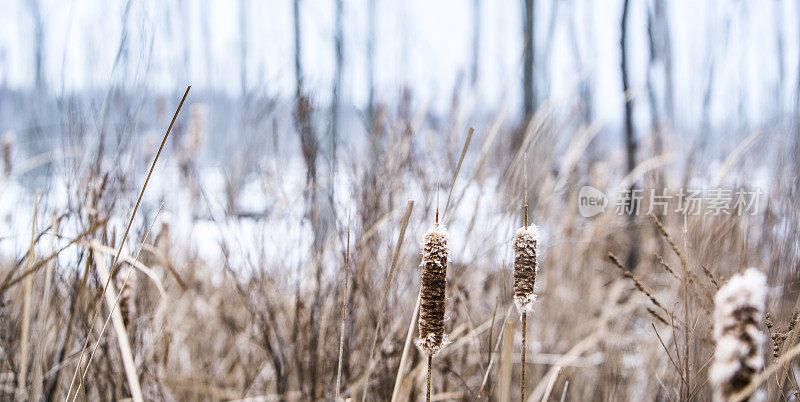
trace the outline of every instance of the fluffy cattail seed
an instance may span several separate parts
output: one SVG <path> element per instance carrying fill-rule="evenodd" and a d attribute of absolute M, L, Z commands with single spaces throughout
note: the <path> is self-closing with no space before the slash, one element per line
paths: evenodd
<path fill-rule="evenodd" d="M 716 351 L 709 375 L 711 381 L 714 386 L 714 398 L 718 401 L 728 401 L 735 394 L 748 385 L 756 373 L 763 368 L 764 361 L 762 353 L 762 345 L 766 337 L 758 326 L 764 313 L 766 297 L 766 276 L 755 268 L 749 268 L 742 274 L 735 274 L 715 295 L 714 336 L 716 343 Z M 763 400 L 763 393 L 757 392 L 750 396 L 750 401 Z"/>
<path fill-rule="evenodd" d="M 513 244 L 515 256 L 514 273 L 514 300 L 519 313 L 528 313 L 533 312 L 534 306 L 536 300 L 535 287 L 535 282 L 538 269 L 537 249 L 539 241 L 539 231 L 537 225 L 530 225 L 519 228 L 515 234 L 515 238 Z"/>
<path fill-rule="evenodd" d="M 444 226 L 437 223 L 424 236 L 422 255 L 421 298 L 419 321 L 419 339 L 416 345 L 430 356 L 436 355 L 445 346 L 446 338 L 444 332 L 446 273 L 448 261 L 448 247 L 447 242 L 448 234 Z"/>

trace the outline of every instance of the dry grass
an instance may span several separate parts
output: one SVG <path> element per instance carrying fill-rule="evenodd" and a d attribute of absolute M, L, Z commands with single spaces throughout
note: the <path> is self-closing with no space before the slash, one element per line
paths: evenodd
<path fill-rule="evenodd" d="M 525 400 L 711 400 L 708 372 L 715 345 L 712 333 L 713 296 L 733 274 L 750 265 L 768 274 L 768 308 L 778 341 L 765 354 L 765 369 L 754 378 L 772 398 L 798 391 L 794 359 L 800 351 L 796 321 L 798 268 L 797 185 L 775 176 L 757 215 L 640 216 L 631 223 L 611 209 L 589 220 L 579 216 L 576 195 L 584 184 L 606 189 L 626 180 L 618 150 L 597 140 L 598 125 L 577 126 L 546 104 L 523 129 L 522 146 L 511 149 L 511 138 L 519 126 L 508 122 L 507 110 L 479 123 L 462 148 L 457 145 L 467 129 L 460 120 L 440 122 L 428 118 L 426 109 L 410 113 L 380 107 L 362 145 L 347 145 L 354 156 L 340 156 L 335 178 L 329 177 L 325 152 L 314 139 L 277 135 L 272 143 L 259 143 L 258 131 L 299 132 L 285 114 L 258 114 L 272 107 L 252 100 L 247 144 L 230 155 L 243 155 L 238 167 L 229 169 L 220 190 L 209 187 L 209 170 L 165 151 L 165 161 L 153 174 L 161 184 L 131 222 L 130 243 L 143 244 L 141 258 L 126 251 L 124 230 L 140 189 L 141 153 L 155 154 L 134 142 L 120 145 L 118 155 L 88 153 L 78 160 L 64 159 L 51 180 L 64 180 L 68 201 L 62 205 L 42 202 L 37 215 L 57 218 L 33 225 L 33 240 L 22 253 L 0 256 L 0 400 L 35 392 L 47 400 L 108 400 L 130 398 L 149 400 L 323 400 L 365 397 L 369 400 L 421 400 L 425 393 L 427 356 L 415 348 L 417 315 L 428 307 L 420 299 L 419 247 L 402 246 L 404 237 L 420 240 L 436 208 L 435 181 L 450 189 L 442 218 L 451 236 L 442 319 L 432 331 L 448 335 L 451 342 L 434 360 L 430 400 L 497 400 L 522 390 L 521 344 L 517 335 L 511 243 L 519 220 L 519 199 L 524 196 L 542 232 L 537 310 L 526 318 Z M 118 266 L 135 266 L 142 280 L 132 281 L 130 325 L 111 315 L 113 331 L 100 335 L 105 315 L 93 314 L 102 304 L 115 305 L 106 288 L 125 281 Z M 685 177 L 705 177 L 718 172 L 687 171 L 659 165 L 637 170 L 642 189 L 655 188 L 656 176 L 666 177 L 671 190 Z M 749 152 L 767 152 L 748 143 L 719 173 L 724 186 L 748 185 L 741 173 L 754 169 Z M 773 152 L 783 166 L 798 166 L 793 146 Z M 160 201 L 165 202 L 165 216 L 154 226 L 152 240 L 143 240 Z M 628 270 L 624 261 L 634 239 L 639 242 L 639 264 Z M 203 135 L 179 142 L 194 156 Z M 90 365 L 81 355 L 83 345 L 98 345 Z M 119 260 L 105 277 L 102 268 L 117 251 Z M 10 242 L 29 234 L 1 232 L 2 242 Z M 313 117 L 300 136 L 316 136 Z M 2 183 L 25 180 L 13 171 Z M 259 201 L 254 207 L 242 196 L 248 192 Z M 352 203 L 352 226 L 343 219 Z M 76 134 L 74 142 L 92 141 Z M 184 192 L 192 202 L 181 203 Z M 74 372 L 76 385 L 68 392 Z"/>

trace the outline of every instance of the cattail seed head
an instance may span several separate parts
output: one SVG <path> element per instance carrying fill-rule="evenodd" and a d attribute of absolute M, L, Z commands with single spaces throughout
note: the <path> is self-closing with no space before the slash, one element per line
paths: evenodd
<path fill-rule="evenodd" d="M 436 355 L 444 346 L 446 342 L 446 336 L 444 332 L 446 280 L 446 271 L 449 257 L 447 240 L 448 234 L 444 226 L 437 223 L 425 234 L 422 246 L 421 298 L 419 320 L 419 339 L 416 345 L 430 356 Z"/>
<path fill-rule="evenodd" d="M 538 269 L 537 249 L 539 241 L 539 231 L 537 226 L 533 225 L 519 228 L 515 234 L 515 238 L 513 244 L 515 256 L 514 265 L 514 299 L 517 309 L 520 314 L 533 312 L 536 299 L 535 288 L 535 282 Z"/>
<path fill-rule="evenodd" d="M 716 343 L 716 349 L 713 363 L 710 369 L 709 376 L 714 388 L 714 397 L 716 401 L 728 401 L 735 394 L 748 385 L 757 372 L 763 368 L 764 361 L 762 353 L 762 346 L 766 335 L 759 329 L 759 324 L 764 314 L 766 297 L 766 276 L 755 268 L 749 268 L 742 274 L 735 274 L 715 295 L 714 336 Z M 763 393 L 755 393 L 750 397 L 750 401 L 763 400 Z"/>
<path fill-rule="evenodd" d="M 121 292 L 119 300 L 119 309 L 125 326 L 130 333 L 130 326 L 135 313 L 134 292 L 134 288 L 136 279 L 135 272 L 132 272 L 126 283 L 124 281 L 125 276 L 121 277 L 118 285 L 121 286 L 125 285 Z"/>
<path fill-rule="evenodd" d="M 13 160 L 12 162 L 13 155 L 14 135 L 12 131 L 9 131 L 4 134 L 0 140 L 0 152 L 2 155 L 3 169 L 3 173 L 6 178 L 10 175 L 13 168 Z"/>

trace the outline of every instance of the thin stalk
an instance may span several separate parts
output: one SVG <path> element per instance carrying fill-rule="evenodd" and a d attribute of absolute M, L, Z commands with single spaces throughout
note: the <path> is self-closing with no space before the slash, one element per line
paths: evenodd
<path fill-rule="evenodd" d="M 526 337 L 527 317 L 527 313 L 523 312 L 522 315 L 522 337 L 521 360 L 521 372 L 520 389 L 521 401 L 525 401 L 525 365 L 526 359 L 525 355 L 526 351 Z"/>
<path fill-rule="evenodd" d="M 430 402 L 431 398 L 431 383 L 432 361 L 432 355 L 429 354 L 428 357 L 427 381 L 426 392 L 426 402 Z"/>
<path fill-rule="evenodd" d="M 526 358 L 525 354 L 526 350 L 526 340 L 527 318 L 527 312 L 522 312 L 522 333 L 521 355 L 520 380 L 520 393 L 521 397 L 520 401 L 525 402 L 525 368 Z M 527 188 L 527 152 L 525 155 L 525 173 L 524 194 L 523 215 L 523 224 L 526 228 L 529 226 L 528 217 Z"/>

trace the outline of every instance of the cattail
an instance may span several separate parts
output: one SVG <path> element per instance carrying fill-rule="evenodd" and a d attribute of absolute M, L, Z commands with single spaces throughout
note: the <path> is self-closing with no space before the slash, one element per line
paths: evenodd
<path fill-rule="evenodd" d="M 0 146 L 2 154 L 3 170 L 5 177 L 8 177 L 11 173 L 13 166 L 13 160 L 12 162 L 13 153 L 14 135 L 12 131 L 9 131 L 4 134 L 0 140 Z"/>
<path fill-rule="evenodd" d="M 446 337 L 444 330 L 446 283 L 446 273 L 449 255 L 447 242 L 448 234 L 444 226 L 439 223 L 437 207 L 435 225 L 425 234 L 422 246 L 420 305 L 419 322 L 419 338 L 416 343 L 418 347 L 426 353 L 428 358 L 426 389 L 426 401 L 430 401 L 431 387 L 432 358 L 439 353 L 446 343 Z"/>
<path fill-rule="evenodd" d="M 535 288 L 535 282 L 538 269 L 537 249 L 539 241 L 539 228 L 535 225 L 528 225 L 520 228 L 516 231 L 513 245 L 515 254 L 514 275 L 514 300 L 519 313 L 529 313 L 533 312 L 536 299 Z"/>
<path fill-rule="evenodd" d="M 448 234 L 444 226 L 437 223 L 424 235 L 422 255 L 421 298 L 419 321 L 419 339 L 416 345 L 430 356 L 436 355 L 445 346 L 446 338 L 444 331 L 445 305 L 446 273 L 449 253 L 447 244 Z"/>
<path fill-rule="evenodd" d="M 200 103 L 191 105 L 190 112 L 188 130 L 181 143 L 181 148 L 178 157 L 179 164 L 183 169 L 187 169 L 191 162 L 195 159 L 202 149 L 205 140 L 206 134 L 207 108 L 205 104 Z"/>
<path fill-rule="evenodd" d="M 716 350 L 713 363 L 710 369 L 709 376 L 714 388 L 714 398 L 718 401 L 728 401 L 734 395 L 748 385 L 756 373 L 763 368 L 764 361 L 762 353 L 762 345 L 766 337 L 759 327 L 760 320 L 764 314 L 766 297 L 766 276 L 755 268 L 749 268 L 742 274 L 736 274 L 715 295 L 714 336 L 716 343 Z M 763 400 L 763 393 L 757 392 L 750 396 L 750 401 Z"/>
<path fill-rule="evenodd" d="M 119 281 L 119 286 L 123 286 L 119 299 L 119 309 L 125 326 L 130 334 L 130 324 L 135 313 L 134 294 L 133 287 L 135 283 L 135 275 L 130 275 L 127 280 L 127 284 L 124 280 Z"/>

